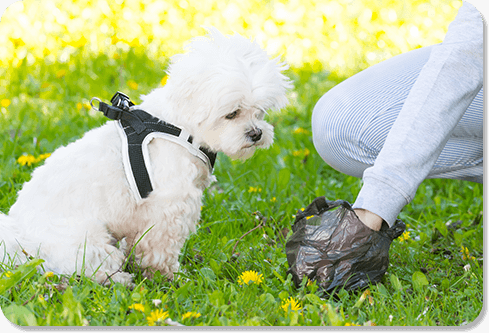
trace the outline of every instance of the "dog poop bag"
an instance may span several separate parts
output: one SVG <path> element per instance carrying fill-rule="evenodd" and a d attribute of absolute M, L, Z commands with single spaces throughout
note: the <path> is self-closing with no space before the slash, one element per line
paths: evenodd
<path fill-rule="evenodd" d="M 389 263 L 389 250 L 391 242 L 405 231 L 405 224 L 399 219 L 390 229 L 384 221 L 381 230 L 375 231 L 367 227 L 360 221 L 349 203 L 343 200 L 329 201 L 322 197 L 318 197 L 305 209 L 298 212 L 292 229 L 293 233 L 286 244 L 286 251 L 289 268 L 288 273 L 292 274 L 294 283 L 298 288 L 304 277 L 317 281 L 318 286 L 327 293 L 331 293 L 343 287 L 347 290 L 363 289 L 371 283 L 379 282 L 386 271 Z"/>

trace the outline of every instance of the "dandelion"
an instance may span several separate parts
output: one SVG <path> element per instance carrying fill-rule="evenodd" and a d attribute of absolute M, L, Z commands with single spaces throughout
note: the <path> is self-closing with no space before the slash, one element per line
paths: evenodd
<path fill-rule="evenodd" d="M 262 274 L 258 274 L 257 272 L 250 270 L 251 271 L 246 271 L 241 274 L 238 278 L 238 283 L 241 285 L 253 283 L 259 284 L 263 281 L 263 277 Z"/>
<path fill-rule="evenodd" d="M 83 106 L 82 103 L 78 102 L 76 106 L 77 110 L 80 111 L 81 110 Z"/>
<path fill-rule="evenodd" d="M 310 150 L 306 148 L 302 150 L 293 151 L 292 154 L 295 157 L 303 156 L 305 157 L 309 156 L 310 152 Z"/>
<path fill-rule="evenodd" d="M 350 322 L 346 322 L 344 326 L 361 326 L 361 325 Z"/>
<path fill-rule="evenodd" d="M 43 275 L 43 277 L 48 278 L 52 278 L 54 275 L 54 273 L 50 271 L 49 272 L 45 272 Z"/>
<path fill-rule="evenodd" d="M 38 159 L 37 157 L 37 162 L 44 160 L 51 156 L 51 153 L 47 153 L 39 155 Z"/>
<path fill-rule="evenodd" d="M 262 192 L 262 189 L 258 187 L 251 187 L 250 185 L 248 192 L 251 193 L 255 193 Z"/>
<path fill-rule="evenodd" d="M 166 83 L 168 79 L 168 75 L 167 75 L 162 78 L 160 83 L 162 87 L 163 86 L 167 84 Z"/>
<path fill-rule="evenodd" d="M 463 260 L 475 260 L 475 257 L 470 255 L 470 253 L 467 247 L 462 246 L 461 251 Z"/>
<path fill-rule="evenodd" d="M 21 155 L 17 160 L 17 164 L 18 163 L 23 166 L 28 165 L 26 166 L 30 166 L 37 163 L 42 161 L 46 159 L 52 154 L 48 153 L 45 153 L 47 154 L 42 154 L 37 157 L 37 158 L 32 155 L 28 154 Z"/>
<path fill-rule="evenodd" d="M 410 233 L 407 231 L 406 231 L 400 236 L 398 237 L 399 241 L 403 242 L 409 240 L 410 238 Z"/>
<path fill-rule="evenodd" d="M 169 315 L 167 311 L 163 311 L 163 310 L 158 309 L 156 310 L 151 312 L 149 316 L 147 317 L 147 321 L 149 326 L 161 325 L 165 319 L 169 317 Z"/>
<path fill-rule="evenodd" d="M 197 312 L 192 311 L 190 312 L 186 312 L 186 313 L 182 315 L 182 320 L 184 320 L 190 318 L 197 318 L 201 316 L 201 314 Z"/>
<path fill-rule="evenodd" d="M 129 308 L 130 309 L 136 310 L 142 312 L 144 312 L 144 305 L 143 305 L 140 303 L 137 303 L 130 305 Z"/>
<path fill-rule="evenodd" d="M 275 203 L 277 201 L 276 197 L 272 197 L 270 200 L 270 202 Z"/>
<path fill-rule="evenodd" d="M 309 132 L 309 131 L 301 127 L 296 128 L 293 132 L 295 134 L 308 134 Z"/>
<path fill-rule="evenodd" d="M 32 155 L 28 154 L 24 154 L 17 159 L 17 163 L 18 163 L 23 166 L 28 165 L 26 166 L 30 166 L 33 164 L 37 163 L 37 159 Z"/>
<path fill-rule="evenodd" d="M 6 271 L 5 273 L 4 271 L 4 275 L 8 278 L 12 276 L 14 274 L 10 271 Z"/>
<path fill-rule="evenodd" d="M 127 83 L 127 84 L 129 87 L 130 88 L 134 90 L 137 90 L 138 88 L 138 84 L 133 80 L 129 80 Z"/>
<path fill-rule="evenodd" d="M 59 78 L 57 79 L 64 77 L 66 74 L 66 70 L 62 69 L 60 71 L 59 69 L 56 73 L 56 78 Z"/>
<path fill-rule="evenodd" d="M 289 310 L 289 309 L 293 311 L 298 311 L 302 309 L 302 305 L 294 298 L 292 297 L 287 298 L 289 299 L 283 300 L 281 307 L 284 311 L 288 312 Z"/>
<path fill-rule="evenodd" d="M 8 99 L 2 99 L 0 102 L 1 106 L 5 108 L 7 108 L 11 103 L 12 102 Z"/>

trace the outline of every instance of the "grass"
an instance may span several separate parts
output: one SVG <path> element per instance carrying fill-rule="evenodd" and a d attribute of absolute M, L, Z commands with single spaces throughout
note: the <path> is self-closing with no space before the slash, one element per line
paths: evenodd
<path fill-rule="evenodd" d="M 289 70 L 296 88 L 290 95 L 290 105 L 284 112 L 268 116 L 276 131 L 275 144 L 269 150 L 257 152 L 254 157 L 244 162 L 233 161 L 220 154 L 215 171 L 218 181 L 206 191 L 202 216 L 197 232 L 189 237 L 180 255 L 181 269 L 172 283 L 158 275 L 151 281 L 138 276 L 133 291 L 118 284 L 104 288 L 85 277 L 53 275 L 42 270 L 42 263 L 34 260 L 20 268 L 0 263 L 0 306 L 9 320 L 20 325 L 143 325 L 153 324 L 216 325 L 390 325 L 394 326 L 429 325 L 453 326 L 471 323 L 481 313 L 483 302 L 483 260 L 482 185 L 452 180 L 427 180 L 422 183 L 413 202 L 402 211 L 400 217 L 408 225 L 407 234 L 393 242 L 390 252 L 391 266 L 380 284 L 369 286 L 368 291 L 347 292 L 341 289 L 336 298 L 323 295 L 314 283 L 295 288 L 286 272 L 288 268 L 284 249 L 296 211 L 323 194 L 329 199 L 343 199 L 353 202 L 361 186 L 361 180 L 338 173 L 325 164 L 316 153 L 311 140 L 310 117 L 314 104 L 323 93 L 344 79 L 324 72 L 315 73 L 308 68 Z M 0 108 L 0 210 L 6 213 L 15 201 L 16 194 L 38 164 L 21 166 L 15 160 L 23 154 L 39 156 L 79 138 L 84 132 L 105 122 L 103 116 L 85 106 L 93 95 L 108 100 L 116 90 L 126 91 L 137 103 L 139 94 L 145 94 L 157 85 L 164 76 L 165 63 L 154 63 L 136 50 L 113 59 L 102 55 L 91 59 L 76 54 L 69 63 L 22 65 L 15 69 L 0 69 L 2 85 L 10 87 L 3 99 L 10 99 L 10 106 Z M 239 285 L 241 273 L 251 270 L 261 274 L 262 282 Z M 298 303 L 289 305 L 291 298 Z"/>

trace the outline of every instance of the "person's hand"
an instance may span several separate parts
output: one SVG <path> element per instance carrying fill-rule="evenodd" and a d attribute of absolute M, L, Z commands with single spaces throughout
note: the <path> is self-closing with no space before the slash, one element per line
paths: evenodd
<path fill-rule="evenodd" d="M 298 288 L 306 276 L 310 280 L 316 280 L 319 287 L 327 293 L 332 293 L 339 288 L 347 290 L 362 289 L 373 283 L 379 282 L 387 270 L 389 263 L 389 250 L 392 240 L 400 236 L 405 229 L 405 224 L 399 219 L 391 227 L 375 214 L 364 210 L 360 212 L 361 216 L 366 216 L 372 227 L 361 221 L 349 203 L 343 200 L 330 201 L 322 197 L 318 197 L 305 208 L 297 212 L 295 221 L 291 228 L 293 232 L 286 244 L 286 252 L 289 269 L 287 273 L 291 274 L 295 284 Z M 381 221 L 379 230 L 375 230 L 377 217 Z"/>
<path fill-rule="evenodd" d="M 368 227 L 373 230 L 378 231 L 381 229 L 383 219 L 379 216 L 376 214 L 364 209 L 354 209 L 355 212 L 358 217 L 362 223 L 363 223 Z"/>

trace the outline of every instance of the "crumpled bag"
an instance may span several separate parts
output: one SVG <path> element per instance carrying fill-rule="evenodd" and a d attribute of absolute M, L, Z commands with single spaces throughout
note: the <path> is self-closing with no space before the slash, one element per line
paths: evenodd
<path fill-rule="evenodd" d="M 292 229 L 293 233 L 286 244 L 286 251 L 289 268 L 287 272 L 292 274 L 294 283 L 298 288 L 305 275 L 311 280 L 316 280 L 319 287 L 329 295 L 344 286 L 345 290 L 365 289 L 371 283 L 379 282 L 387 270 L 389 262 L 389 250 L 391 242 L 405 231 L 405 225 L 401 220 L 397 220 L 391 229 L 384 221 L 380 231 L 375 231 L 367 227 L 360 221 L 349 203 L 343 200 L 329 201 L 322 197 L 318 197 L 304 210 L 298 212 Z"/>

